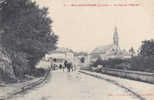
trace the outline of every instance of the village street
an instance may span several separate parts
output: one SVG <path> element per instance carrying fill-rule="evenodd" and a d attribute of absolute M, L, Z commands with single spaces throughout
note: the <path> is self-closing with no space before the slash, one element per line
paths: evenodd
<path fill-rule="evenodd" d="M 60 70 L 56 70 L 58 71 L 53 71 L 47 80 L 47 83 L 43 84 L 42 85 L 27 91 L 24 93 L 18 95 L 11 99 L 12 100 L 120 100 L 139 100 L 138 98 L 132 95 L 127 95 L 127 96 L 123 94 L 130 94 L 132 93 L 128 93 L 128 91 L 113 84 L 104 80 L 98 79 L 91 76 L 86 75 L 78 72 L 77 71 L 73 72 L 64 72 Z"/>

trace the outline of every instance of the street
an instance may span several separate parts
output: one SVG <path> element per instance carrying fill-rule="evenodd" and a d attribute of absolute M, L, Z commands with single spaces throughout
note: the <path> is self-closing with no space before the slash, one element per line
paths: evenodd
<path fill-rule="evenodd" d="M 126 90 L 104 80 L 99 79 L 77 72 L 64 72 L 60 70 L 55 71 L 51 72 L 51 75 L 47 81 L 47 83 L 43 84 L 42 85 L 27 91 L 24 93 L 17 95 L 10 100 L 120 100 L 140 100 L 136 97 L 132 95 L 134 94 L 129 93 Z M 125 95 L 125 94 L 129 94 L 130 95 Z"/>

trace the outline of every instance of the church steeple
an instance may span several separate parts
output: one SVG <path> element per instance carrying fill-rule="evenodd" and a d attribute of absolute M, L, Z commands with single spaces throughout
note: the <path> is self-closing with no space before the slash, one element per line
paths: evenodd
<path fill-rule="evenodd" d="M 113 44 L 117 46 L 118 48 L 119 44 L 119 39 L 117 27 L 115 27 L 113 37 Z"/>

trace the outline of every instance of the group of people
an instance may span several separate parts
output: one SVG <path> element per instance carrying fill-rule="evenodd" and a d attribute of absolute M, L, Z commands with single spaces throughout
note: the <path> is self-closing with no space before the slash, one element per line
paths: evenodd
<path fill-rule="evenodd" d="M 63 64 L 59 64 L 59 66 L 57 66 L 57 65 L 52 63 L 51 66 L 52 69 L 55 70 L 56 70 L 56 67 L 58 67 L 58 68 L 63 70 L 64 73 L 65 69 L 67 69 L 67 72 L 71 72 L 75 70 L 76 70 L 76 66 L 70 61 L 65 60 Z"/>
<path fill-rule="evenodd" d="M 73 66 L 72 62 L 68 62 L 66 59 L 64 62 L 63 72 L 66 67 L 67 69 L 68 73 L 69 72 L 73 71 Z"/>

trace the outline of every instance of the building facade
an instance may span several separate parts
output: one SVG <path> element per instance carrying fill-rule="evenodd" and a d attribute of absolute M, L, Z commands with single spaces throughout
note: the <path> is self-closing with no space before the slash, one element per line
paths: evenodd
<path fill-rule="evenodd" d="M 114 28 L 113 39 L 113 43 L 108 45 L 97 47 L 89 54 L 89 62 L 93 62 L 97 60 L 99 58 L 103 59 L 101 60 L 106 60 L 110 58 L 120 58 L 124 59 L 125 58 L 129 58 L 131 57 L 129 53 L 125 50 L 121 50 L 119 44 L 119 38 L 118 31 L 117 27 Z"/>
<path fill-rule="evenodd" d="M 57 49 L 53 51 L 48 53 L 45 57 L 46 60 L 51 61 L 51 60 L 58 64 L 63 64 L 65 60 L 70 61 L 68 62 L 73 62 L 74 58 L 74 54 L 72 50 L 67 48 L 57 48 Z"/>

